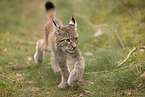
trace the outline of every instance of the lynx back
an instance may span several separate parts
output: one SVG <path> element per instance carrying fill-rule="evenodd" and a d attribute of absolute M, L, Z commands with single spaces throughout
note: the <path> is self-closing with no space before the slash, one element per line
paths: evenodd
<path fill-rule="evenodd" d="M 47 2 L 45 6 L 46 8 L 48 20 L 44 27 L 44 38 L 39 40 L 36 45 L 36 52 L 34 56 L 36 63 L 41 63 L 44 58 L 44 55 L 45 51 L 50 51 L 51 53 L 51 66 L 54 72 L 55 73 L 60 72 L 62 77 L 61 82 L 58 86 L 60 88 L 62 88 L 71 87 L 81 79 L 83 75 L 85 67 L 85 62 L 83 57 L 78 47 L 79 39 L 79 37 L 77 31 L 77 23 L 73 16 L 68 25 L 64 26 L 60 20 L 55 18 L 55 8 L 52 2 Z M 72 71 L 70 71 L 67 61 L 68 60 L 70 60 L 74 67 Z"/>

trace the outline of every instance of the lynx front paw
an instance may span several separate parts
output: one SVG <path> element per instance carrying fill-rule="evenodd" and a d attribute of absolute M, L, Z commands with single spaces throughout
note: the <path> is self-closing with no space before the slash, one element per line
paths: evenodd
<path fill-rule="evenodd" d="M 82 75 L 78 75 L 80 74 L 75 70 L 73 70 L 70 74 L 69 78 L 68 79 L 68 84 L 70 87 L 74 87 L 72 86 L 77 83 L 79 80 L 81 76 Z"/>
<path fill-rule="evenodd" d="M 74 81 L 76 80 L 70 80 L 69 78 L 68 83 L 69 87 L 73 87 L 78 81 L 79 80 Z"/>
<path fill-rule="evenodd" d="M 67 82 L 62 82 L 64 83 L 60 83 L 58 86 L 58 88 L 64 89 L 70 86 L 68 84 Z"/>

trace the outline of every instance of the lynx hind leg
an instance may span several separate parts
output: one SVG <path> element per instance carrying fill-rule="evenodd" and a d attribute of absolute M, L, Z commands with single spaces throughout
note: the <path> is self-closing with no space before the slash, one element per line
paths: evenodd
<path fill-rule="evenodd" d="M 45 53 L 43 49 L 44 49 L 44 40 L 40 39 L 36 44 L 36 51 L 34 57 L 34 58 L 36 62 L 37 63 L 41 63 L 43 61 L 44 57 L 44 53 Z"/>
<path fill-rule="evenodd" d="M 60 71 L 60 70 L 56 61 L 55 56 L 54 58 L 54 54 L 55 53 L 51 52 L 51 66 L 54 72 L 55 73 L 59 73 Z"/>

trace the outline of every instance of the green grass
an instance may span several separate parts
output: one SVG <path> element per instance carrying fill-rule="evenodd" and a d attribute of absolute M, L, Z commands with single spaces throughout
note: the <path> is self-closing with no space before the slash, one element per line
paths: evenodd
<path fill-rule="evenodd" d="M 47 21 L 46 13 L 44 7 L 46 0 L 1 0 L 0 5 L 0 96 L 20 96 L 25 97 L 32 96 L 63 97 L 70 97 L 74 96 L 76 97 L 82 95 L 85 97 L 94 97 L 127 96 L 145 96 L 145 86 L 142 82 L 139 77 L 145 70 L 145 51 L 140 51 L 141 47 L 145 45 L 145 3 L 141 0 L 84 0 L 53 0 L 56 6 L 57 12 L 57 17 L 63 21 L 64 25 L 68 24 L 71 17 L 73 15 L 77 21 L 78 25 L 78 31 L 80 39 L 79 47 L 85 59 L 86 66 L 84 76 L 83 82 L 79 83 L 72 88 L 63 90 L 56 87 L 61 81 L 61 75 L 55 75 L 52 70 L 50 64 L 50 56 L 47 52 L 45 59 L 41 65 L 37 65 L 34 60 L 33 56 L 35 52 L 35 42 L 39 39 L 43 37 L 43 26 Z M 134 54 L 131 54 L 130 58 L 123 64 L 119 67 L 116 66 L 123 61 L 127 56 L 130 50 L 134 48 L 134 47 L 138 47 Z M 93 34 L 99 29 L 100 27 L 103 33 L 100 37 L 93 37 Z M 119 35 L 125 46 L 124 50 L 115 32 L 117 30 Z M 84 52 L 91 52 L 94 56 L 86 56 Z M 93 42 L 94 38 L 98 42 Z M 100 25 L 108 25 L 106 26 L 98 26 Z"/>

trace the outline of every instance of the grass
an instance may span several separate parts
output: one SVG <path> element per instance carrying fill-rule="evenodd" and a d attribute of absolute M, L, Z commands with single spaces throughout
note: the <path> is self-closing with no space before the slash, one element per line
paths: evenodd
<path fill-rule="evenodd" d="M 140 51 L 141 47 L 145 45 L 145 23 L 145 3 L 141 0 L 91 0 L 93 1 L 85 0 L 53 0 L 56 6 L 57 12 L 57 18 L 61 19 L 66 26 L 73 14 L 78 24 L 78 31 L 80 38 L 79 48 L 80 48 L 85 60 L 86 65 L 83 82 L 79 83 L 72 88 L 63 90 L 56 87 L 60 83 L 61 77 L 60 75 L 55 75 L 52 70 L 50 64 L 50 55 L 46 53 L 46 57 L 44 61 L 41 65 L 37 65 L 33 60 L 33 56 L 35 52 L 35 42 L 43 36 L 43 26 L 47 21 L 46 13 L 44 8 L 44 4 L 46 0 L 6 0 L 1 0 L 0 7 L 0 74 L 0 96 L 34 96 L 65 97 L 78 96 L 82 95 L 85 97 L 89 97 L 124 96 L 145 96 L 144 90 L 145 86 L 143 82 L 141 81 L 139 76 L 145 71 L 145 51 Z M 137 50 L 130 57 L 127 61 L 119 67 L 115 67 L 125 59 L 131 49 L 132 49 L 137 46 Z M 93 37 L 93 34 L 99 29 L 100 27 L 103 33 L 100 37 Z M 119 35 L 125 46 L 125 49 L 123 49 L 115 33 L 116 29 Z M 94 56 L 89 56 L 85 55 L 85 52 L 91 52 Z M 108 25 L 106 26 L 99 26 L 101 25 Z"/>

